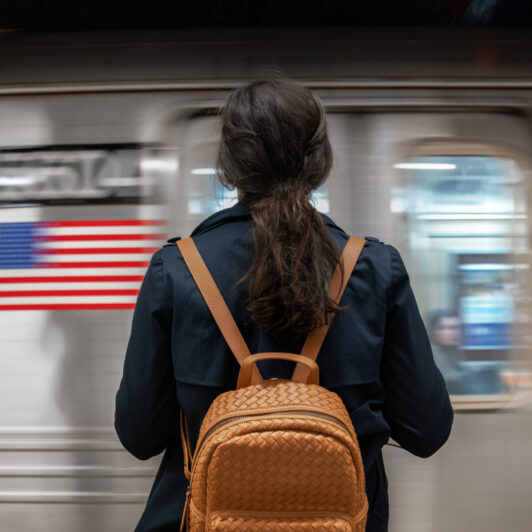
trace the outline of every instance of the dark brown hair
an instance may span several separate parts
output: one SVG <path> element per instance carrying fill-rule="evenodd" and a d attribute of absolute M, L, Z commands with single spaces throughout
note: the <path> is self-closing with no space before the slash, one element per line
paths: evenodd
<path fill-rule="evenodd" d="M 310 202 L 311 192 L 325 182 L 332 165 L 332 150 L 328 137 L 325 111 L 318 97 L 309 89 L 290 78 L 255 79 L 231 93 L 220 113 L 222 121 L 221 140 L 218 149 L 216 165 L 218 178 L 229 189 L 238 188 L 240 200 L 251 207 L 255 253 L 251 267 L 239 283 L 249 277 L 249 300 L 246 307 L 253 321 L 262 325 L 265 331 L 275 334 L 288 331 L 295 336 L 302 336 L 337 316 L 346 307 L 340 307 L 328 297 L 328 285 L 334 268 L 339 261 L 337 245 L 331 237 L 320 214 Z"/>

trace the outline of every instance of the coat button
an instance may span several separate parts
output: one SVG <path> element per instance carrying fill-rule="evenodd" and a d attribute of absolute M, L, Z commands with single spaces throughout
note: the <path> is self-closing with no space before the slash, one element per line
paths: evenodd
<path fill-rule="evenodd" d="M 168 243 L 175 243 L 176 241 L 181 239 L 181 237 L 177 236 L 178 237 L 173 237 L 167 240 Z"/>
<path fill-rule="evenodd" d="M 374 241 L 379 242 L 379 239 L 375 237 L 369 236 L 364 236 L 364 240 L 365 239 L 369 241 Z"/>

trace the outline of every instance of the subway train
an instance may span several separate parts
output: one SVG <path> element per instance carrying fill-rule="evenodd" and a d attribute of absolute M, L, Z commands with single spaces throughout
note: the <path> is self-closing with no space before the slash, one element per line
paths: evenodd
<path fill-rule="evenodd" d="M 330 215 L 347 233 L 393 244 L 401 253 L 440 368 L 446 380 L 456 414 L 448 443 L 430 459 L 417 458 L 391 445 L 383 449 L 390 490 L 390 530 L 394 532 L 528 531 L 532 520 L 531 242 L 532 176 L 532 44 L 525 33 L 487 30 L 342 29 L 240 29 L 70 34 L 0 33 L 0 498 L 0 530 L 7 532 L 132 531 L 143 509 L 161 456 L 139 462 L 123 449 L 114 432 L 114 396 L 118 386 L 137 293 L 151 254 L 173 236 L 186 236 L 203 218 L 234 203 L 235 194 L 216 183 L 213 166 L 219 131 L 218 111 L 232 88 L 255 77 L 285 74 L 314 89 L 325 105 L 334 161 L 328 181 L 312 195 L 315 208 Z"/>

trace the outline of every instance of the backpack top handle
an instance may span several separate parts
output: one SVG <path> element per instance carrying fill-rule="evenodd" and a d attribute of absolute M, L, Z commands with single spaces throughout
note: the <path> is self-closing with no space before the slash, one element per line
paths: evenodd
<path fill-rule="evenodd" d="M 259 361 L 269 359 L 281 359 L 304 364 L 309 370 L 309 372 L 302 382 L 309 384 L 319 384 L 319 369 L 317 363 L 309 358 L 306 357 L 302 358 L 301 355 L 293 353 L 275 352 L 265 352 L 251 355 L 243 361 L 239 374 L 237 385 L 237 389 L 238 389 L 251 385 L 251 371 L 254 364 Z"/>

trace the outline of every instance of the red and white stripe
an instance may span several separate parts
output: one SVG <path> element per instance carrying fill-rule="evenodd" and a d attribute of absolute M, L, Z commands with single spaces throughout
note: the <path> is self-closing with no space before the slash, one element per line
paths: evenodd
<path fill-rule="evenodd" d="M 152 254 L 161 247 L 165 234 L 165 223 L 161 220 L 138 220 L 95 220 L 44 222 L 39 224 L 35 248 L 38 267 L 27 269 L 0 269 L 0 310 L 79 310 L 102 309 L 134 309 L 140 285 Z"/>

